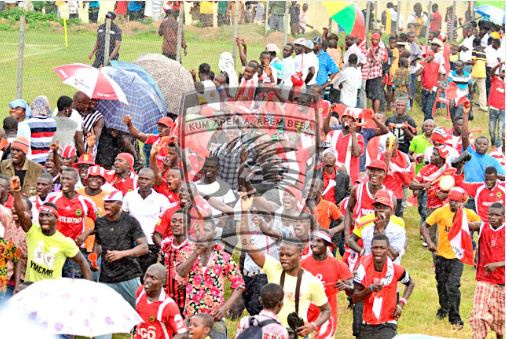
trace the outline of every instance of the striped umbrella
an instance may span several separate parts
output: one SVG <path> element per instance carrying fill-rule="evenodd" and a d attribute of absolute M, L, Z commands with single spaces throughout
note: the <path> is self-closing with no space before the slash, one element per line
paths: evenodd
<path fill-rule="evenodd" d="M 327 1 L 323 3 L 328 14 L 332 20 L 336 22 L 347 34 L 365 40 L 365 21 L 362 13 L 360 9 L 354 2 L 350 1 Z"/>

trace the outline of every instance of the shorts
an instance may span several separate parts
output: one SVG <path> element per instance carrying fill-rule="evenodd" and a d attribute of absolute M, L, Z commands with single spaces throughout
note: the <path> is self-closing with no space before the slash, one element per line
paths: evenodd
<path fill-rule="evenodd" d="M 366 90 L 367 98 L 373 100 L 381 100 L 383 97 L 383 91 L 382 89 L 383 85 L 382 81 L 382 77 L 366 80 Z"/>

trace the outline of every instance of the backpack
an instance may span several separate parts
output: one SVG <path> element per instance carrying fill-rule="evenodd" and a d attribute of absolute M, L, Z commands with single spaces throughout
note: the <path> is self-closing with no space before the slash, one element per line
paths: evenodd
<path fill-rule="evenodd" d="M 279 323 L 274 319 L 269 319 L 262 321 L 259 322 L 255 317 L 256 316 L 250 316 L 249 319 L 249 327 L 244 330 L 243 332 L 238 335 L 236 339 L 262 339 L 263 337 L 262 327 L 263 327 L 272 323 Z"/>

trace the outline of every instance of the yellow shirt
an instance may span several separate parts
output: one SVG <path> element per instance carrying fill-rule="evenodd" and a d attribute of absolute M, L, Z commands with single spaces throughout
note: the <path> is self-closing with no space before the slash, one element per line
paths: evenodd
<path fill-rule="evenodd" d="M 52 236 L 47 236 L 43 234 L 40 226 L 34 224 L 26 234 L 27 238 L 27 265 L 25 281 L 34 282 L 50 279 L 57 279 L 62 277 L 62 270 L 66 259 L 71 258 L 77 255 L 79 250 L 73 239 L 66 237 L 57 230 Z"/>
<path fill-rule="evenodd" d="M 392 63 L 390 69 L 390 73 L 391 77 L 395 77 L 394 76 L 399 67 L 399 63 L 400 55 L 399 50 L 398 48 L 394 48 L 393 50 L 392 48 L 393 58 Z"/>
<path fill-rule="evenodd" d="M 304 271 L 301 282 L 299 304 L 299 316 L 307 322 L 307 312 L 311 303 L 319 307 L 327 303 L 328 301 L 322 282 L 310 273 L 306 271 Z M 295 294 L 297 279 L 297 277 L 286 274 L 284 284 L 284 297 L 283 306 L 278 314 L 278 318 L 285 327 L 288 327 L 287 317 L 290 313 L 295 312 Z M 268 255 L 265 255 L 265 262 L 262 271 L 266 273 L 269 284 L 270 283 L 280 284 L 280 277 L 283 270 L 280 262 L 274 258 Z"/>
<path fill-rule="evenodd" d="M 200 14 L 213 14 L 214 12 L 214 3 L 211 1 L 202 1 L 200 4 Z"/>
<path fill-rule="evenodd" d="M 447 204 L 435 210 L 431 215 L 427 217 L 426 222 L 428 225 L 432 225 L 437 224 L 437 255 L 443 257 L 447 259 L 452 259 L 457 258 L 452 250 L 448 237 L 449 232 L 452 227 L 453 222 L 454 212 L 451 212 L 449 204 Z M 480 221 L 479 216 L 472 210 L 465 208 L 464 210 L 466 214 L 467 218 L 469 222 L 476 222 Z"/>

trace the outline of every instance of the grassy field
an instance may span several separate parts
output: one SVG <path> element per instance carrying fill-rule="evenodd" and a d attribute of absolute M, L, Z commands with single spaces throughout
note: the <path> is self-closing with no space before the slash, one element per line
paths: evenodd
<path fill-rule="evenodd" d="M 419 242 L 419 218 L 416 208 L 410 207 L 405 213 L 405 221 L 409 238 L 409 246 L 402 262 L 416 282 L 416 288 L 399 322 L 398 333 L 416 333 L 455 338 L 471 338 L 471 330 L 468 320 L 471 313 L 473 296 L 475 284 L 474 279 L 475 275 L 472 267 L 465 267 L 461 282 L 462 288 L 461 313 L 465 326 L 461 332 L 453 332 L 447 321 L 437 320 L 435 316 L 438 306 L 438 302 L 431 255 Z M 61 83 L 51 68 L 59 65 L 76 62 L 89 63 L 87 56 L 94 43 L 95 35 L 93 25 L 84 29 L 73 29 L 69 34 L 69 45 L 66 49 L 63 44 L 63 34 L 60 30 L 50 31 L 27 31 L 24 65 L 24 98 L 31 102 L 36 95 L 48 95 L 53 106 L 60 95 L 72 95 L 73 89 Z M 188 69 L 197 68 L 200 63 L 207 62 L 216 70 L 219 54 L 224 51 L 232 51 L 231 28 L 219 29 L 206 29 L 190 28 L 185 32 L 190 53 L 183 59 L 183 63 Z M 0 97 L 1 116 L 7 115 L 7 102 L 16 96 L 17 32 L 0 32 L 0 82 L 2 86 Z M 161 48 L 161 40 L 156 33 L 156 28 L 153 24 L 149 29 L 132 25 L 126 28 L 119 59 L 126 61 L 132 61 L 142 54 L 152 52 L 159 53 Z M 283 39 L 282 34 L 271 34 L 266 37 L 262 35 L 262 27 L 249 25 L 239 27 L 239 35 L 244 37 L 249 45 L 249 58 L 257 57 L 267 42 L 275 42 L 280 46 Z M 339 296 L 339 325 L 336 338 L 351 338 L 352 311 L 346 310 L 347 303 L 344 297 Z M 487 114 L 476 110 L 473 128 L 480 128 L 487 134 Z M 420 125 L 422 118 L 421 111 L 417 103 L 409 113 Z M 437 118 L 437 125 L 449 128 L 451 124 L 442 111 Z M 234 334 L 236 324 L 228 320 L 229 338 Z"/>

